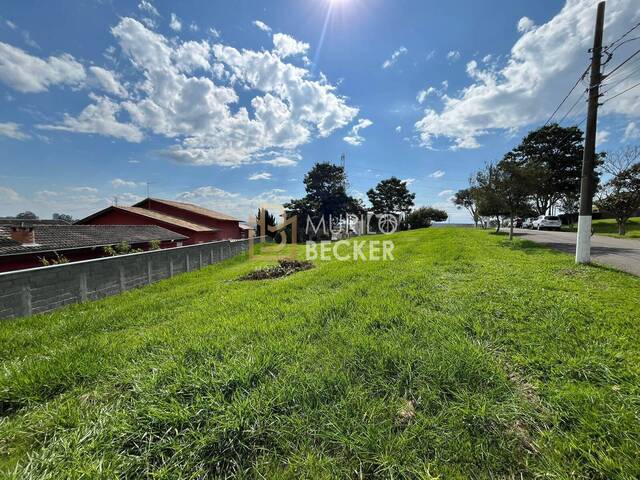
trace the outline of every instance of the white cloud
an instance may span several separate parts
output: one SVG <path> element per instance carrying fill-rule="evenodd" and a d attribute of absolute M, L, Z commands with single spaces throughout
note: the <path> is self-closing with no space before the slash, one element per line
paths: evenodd
<path fill-rule="evenodd" d="M 268 180 L 272 178 L 272 174 L 268 172 L 258 172 L 260 173 L 255 173 L 248 177 L 248 180 L 254 181 L 259 180 Z"/>
<path fill-rule="evenodd" d="M 455 193 L 454 190 L 448 189 L 447 189 L 438 193 L 438 196 L 442 197 L 446 196 L 449 197 Z"/>
<path fill-rule="evenodd" d="M 455 50 L 450 50 L 446 55 L 447 60 L 453 62 L 457 61 L 460 57 L 461 55 L 459 51 Z"/>
<path fill-rule="evenodd" d="M 276 213 L 282 210 L 282 204 L 289 201 L 291 198 L 283 189 L 272 189 L 264 192 L 252 197 L 247 197 L 237 193 L 233 193 L 213 186 L 206 186 L 197 188 L 191 191 L 182 192 L 176 196 L 177 200 L 196 203 L 203 206 L 219 211 L 227 213 L 241 219 L 254 218 L 258 209 L 262 207 L 266 208 L 271 212 Z"/>
<path fill-rule="evenodd" d="M 142 196 L 128 192 L 120 193 L 115 197 L 117 200 L 119 205 L 130 205 L 138 203 L 144 199 Z"/>
<path fill-rule="evenodd" d="M 3 136 L 17 140 L 25 140 L 31 137 L 25 133 L 20 130 L 20 125 L 16 123 L 12 122 L 6 122 L 4 123 L 0 122 L 0 136 Z"/>
<path fill-rule="evenodd" d="M 169 27 L 176 32 L 181 30 L 182 28 L 182 24 L 180 20 L 175 13 L 171 13 L 170 18 L 170 22 Z"/>
<path fill-rule="evenodd" d="M 361 145 L 365 140 L 360 134 L 360 130 L 367 128 L 373 124 L 372 120 L 366 119 L 360 119 L 352 128 L 349 134 L 343 138 L 344 141 L 352 145 L 357 146 Z"/>
<path fill-rule="evenodd" d="M 189 25 L 189 29 L 194 32 L 200 31 L 198 25 L 194 22 L 193 22 Z"/>
<path fill-rule="evenodd" d="M 212 27 L 211 26 L 208 30 L 208 33 L 214 38 L 219 38 L 221 34 L 220 35 L 220 31 Z"/>
<path fill-rule="evenodd" d="M 90 133 L 119 138 L 132 142 L 137 143 L 141 142 L 144 136 L 141 130 L 136 126 L 130 123 L 122 123 L 115 117 L 121 109 L 120 105 L 105 97 L 100 97 L 90 93 L 90 97 L 96 103 L 88 105 L 76 118 L 65 113 L 61 123 L 57 124 L 43 124 L 37 125 L 37 128 L 48 130 L 68 131 L 78 133 Z"/>
<path fill-rule="evenodd" d="M 400 48 L 393 52 L 393 53 L 389 59 L 385 60 L 382 66 L 383 69 L 387 69 L 394 65 L 397 61 L 399 57 L 408 53 L 408 51 L 406 47 L 402 46 Z"/>
<path fill-rule="evenodd" d="M 467 67 L 472 82 L 455 97 L 444 96 L 442 110 L 426 109 L 423 118 L 414 124 L 422 145 L 430 149 L 435 139 L 441 138 L 449 140 L 451 148 L 476 148 L 480 146 L 478 138 L 497 130 L 507 131 L 545 121 L 575 81 L 582 73 L 588 60 L 587 52 L 592 41 L 595 9 L 591 0 L 568 0 L 562 11 L 548 22 L 522 34 L 511 50 L 504 67 L 498 70 L 491 67 L 483 70 L 472 64 Z M 637 17 L 637 0 L 621 0 L 608 4 L 606 33 L 604 44 L 618 37 L 628 29 L 628 19 Z M 637 106 L 640 102 L 640 89 L 635 89 L 605 104 L 601 110 L 603 116 L 614 113 L 630 116 L 637 116 Z M 573 111 L 574 115 L 582 115 L 585 109 L 581 106 Z M 624 81 L 616 90 L 623 90 Z"/>
<path fill-rule="evenodd" d="M 150 14 L 155 16 L 159 16 L 159 12 L 157 10 L 152 4 L 150 1 L 146 0 L 141 0 L 141 1 L 138 6 L 139 9 Z"/>
<path fill-rule="evenodd" d="M 139 21 L 132 18 L 123 18 L 110 30 L 119 44 L 123 59 L 131 63 L 132 69 L 142 78 L 134 86 L 128 98 L 119 101 L 91 94 L 92 102 L 76 117 L 67 113 L 58 124 L 39 125 L 40 128 L 99 134 L 123 139 L 132 142 L 141 142 L 145 131 L 171 139 L 173 143 L 157 153 L 176 162 L 196 165 L 213 165 L 236 166 L 247 163 L 258 163 L 267 157 L 295 155 L 298 148 L 316 137 L 326 137 L 351 123 L 358 113 L 325 77 L 316 80 L 308 69 L 293 65 L 272 51 L 240 50 L 220 43 L 212 45 L 205 41 L 182 41 L 178 38 L 170 39 L 147 28 Z M 104 75 L 107 70 L 94 69 L 90 72 L 102 74 L 103 88 L 124 93 Z M 235 91 L 250 92 L 248 104 L 239 105 L 240 97 Z M 118 79 L 117 71 L 112 73 L 113 81 Z M 298 52 L 306 51 L 296 43 Z M 290 48 L 280 54 L 292 53 Z"/>
<path fill-rule="evenodd" d="M 429 95 L 438 94 L 438 90 L 433 87 L 429 87 L 426 89 L 422 90 L 418 92 L 416 99 L 420 104 L 424 103 Z"/>
<path fill-rule="evenodd" d="M 410 186 L 416 182 L 416 179 L 414 178 L 407 178 L 402 180 L 402 182 L 406 184 L 408 186 Z"/>
<path fill-rule="evenodd" d="M 125 180 L 120 178 L 115 178 L 117 179 L 114 179 L 110 182 L 113 188 L 135 188 L 144 185 L 144 182 L 137 182 L 129 180 Z"/>
<path fill-rule="evenodd" d="M 252 22 L 254 26 L 265 32 L 269 33 L 271 32 L 271 28 L 266 24 L 263 22 L 259 20 L 256 20 Z"/>
<path fill-rule="evenodd" d="M 268 164 L 275 167 L 286 167 L 293 166 L 297 165 L 298 161 L 294 159 L 283 156 L 278 156 L 272 159 L 262 161 L 262 163 Z"/>
<path fill-rule="evenodd" d="M 308 52 L 310 45 L 307 43 L 298 41 L 289 35 L 280 33 L 273 34 L 274 52 L 281 58 L 285 58 L 289 56 L 304 55 Z"/>
<path fill-rule="evenodd" d="M 439 169 L 433 172 L 429 175 L 429 177 L 434 178 L 441 178 L 445 175 L 445 171 Z"/>
<path fill-rule="evenodd" d="M 518 21 L 517 28 L 518 32 L 523 33 L 527 32 L 535 28 L 535 25 L 533 21 L 529 18 L 525 16 Z"/>
<path fill-rule="evenodd" d="M 396 132 L 400 133 L 402 131 L 402 127 L 401 126 L 397 126 L 395 129 Z"/>
<path fill-rule="evenodd" d="M 46 60 L 33 56 L 18 48 L 0 41 L 0 81 L 12 88 L 21 92 L 28 93 L 43 92 L 48 90 L 49 86 L 58 84 L 76 86 L 81 85 L 87 76 L 83 66 L 71 55 L 66 53 L 58 56 L 50 56 Z"/>
<path fill-rule="evenodd" d="M 628 123 L 627 127 L 625 129 L 623 137 L 623 141 L 626 142 L 626 141 L 640 139 L 640 127 L 638 127 L 636 123 L 632 121 Z"/>
<path fill-rule="evenodd" d="M 0 199 L 1 203 L 14 203 L 18 202 L 22 200 L 21 196 L 14 190 L 8 187 L 0 186 Z"/>
<path fill-rule="evenodd" d="M 600 129 L 597 131 L 596 138 L 596 146 L 600 146 L 600 145 L 605 143 L 609 140 L 610 133 L 608 130 Z"/>
<path fill-rule="evenodd" d="M 98 189 L 93 187 L 85 186 L 80 186 L 78 187 L 69 187 L 68 190 L 73 192 L 80 193 L 88 193 L 93 194 L 98 193 Z"/>
<path fill-rule="evenodd" d="M 5 23 L 10 29 L 15 30 L 18 28 L 17 25 L 13 22 L 9 20 L 5 20 Z"/>
<path fill-rule="evenodd" d="M 91 66 L 89 69 L 101 87 L 108 93 L 124 98 L 128 97 L 128 92 L 118 80 L 113 72 L 97 66 Z"/>
<path fill-rule="evenodd" d="M 436 53 L 436 51 L 434 50 L 432 50 L 428 52 L 425 58 L 426 61 L 428 61 L 434 58 Z"/>

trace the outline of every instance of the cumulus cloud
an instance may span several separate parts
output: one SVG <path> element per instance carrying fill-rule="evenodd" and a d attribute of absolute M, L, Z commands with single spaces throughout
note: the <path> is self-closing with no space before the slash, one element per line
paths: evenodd
<path fill-rule="evenodd" d="M 288 167 L 297 165 L 298 160 L 283 156 L 278 156 L 268 160 L 263 160 L 262 163 L 268 164 L 275 167 Z"/>
<path fill-rule="evenodd" d="M 445 175 L 445 171 L 439 169 L 433 172 L 429 175 L 429 177 L 434 178 L 441 178 Z"/>
<path fill-rule="evenodd" d="M 304 42 L 298 41 L 289 35 L 280 33 L 273 34 L 274 52 L 281 58 L 285 58 L 289 56 L 304 55 L 308 52 L 310 45 Z"/>
<path fill-rule="evenodd" d="M 535 26 L 534 21 L 529 18 L 525 16 L 518 21 L 517 28 L 518 32 L 522 33 L 527 32 L 533 29 Z"/>
<path fill-rule="evenodd" d="M 272 178 L 272 174 L 268 172 L 258 172 L 260 173 L 255 173 L 249 176 L 248 180 L 254 181 L 259 180 L 268 180 Z"/>
<path fill-rule="evenodd" d="M 259 29 L 265 32 L 270 33 L 272 29 L 268 25 L 263 22 L 259 20 L 256 20 L 252 22 L 254 26 L 255 26 Z"/>
<path fill-rule="evenodd" d="M 140 0 L 142 1 L 138 4 L 138 8 L 143 11 L 147 13 L 155 16 L 159 16 L 159 12 L 157 10 L 150 1 L 146 0 Z"/>
<path fill-rule="evenodd" d="M 1 123 L 0 121 L 0 136 L 4 136 L 16 140 L 25 140 L 31 137 L 25 133 L 20 130 L 20 125 L 16 123 L 12 122 L 7 122 Z"/>
<path fill-rule="evenodd" d="M 128 92 L 119 81 L 116 77 L 114 73 L 101 67 L 96 66 L 92 66 L 88 68 L 98 83 L 104 91 L 113 95 L 124 98 L 128 97 Z"/>
<path fill-rule="evenodd" d="M 49 130 L 67 131 L 78 133 L 89 133 L 120 138 L 131 142 L 138 143 L 142 140 L 144 136 L 141 130 L 136 126 L 130 123 L 120 122 L 116 116 L 121 109 L 118 104 L 105 97 L 101 97 L 91 94 L 90 97 L 96 103 L 88 105 L 76 118 L 65 113 L 61 123 L 57 124 L 41 124 L 36 126 L 40 129 Z"/>
<path fill-rule="evenodd" d="M 19 92 L 30 93 L 43 92 L 53 85 L 62 85 L 77 86 L 85 82 L 86 74 L 84 67 L 71 55 L 66 53 L 58 56 L 50 56 L 46 60 L 32 55 L 16 47 L 0 42 L 0 81 Z"/>
<path fill-rule="evenodd" d="M 450 149 L 480 147 L 479 138 L 497 130 L 506 131 L 545 121 L 576 79 L 581 75 L 588 60 L 587 52 L 591 45 L 595 12 L 592 2 L 585 0 L 568 0 L 558 15 L 545 24 L 524 33 L 514 45 L 504 67 L 481 69 L 474 61 L 467 64 L 467 72 L 472 82 L 455 97 L 443 96 L 444 107 L 439 111 L 426 109 L 422 118 L 415 125 L 422 145 L 430 149 L 435 139 L 441 138 L 449 143 Z M 637 16 L 637 6 L 635 0 L 621 0 L 608 5 L 605 43 L 619 36 L 628 29 L 628 19 Z M 601 110 L 602 115 L 615 113 L 637 117 L 637 106 L 640 101 L 640 88 L 606 103 Z M 581 115 L 584 111 L 583 107 L 574 110 L 574 115 Z M 615 89 L 621 92 L 625 82 Z"/>
<path fill-rule="evenodd" d="M 450 50 L 446 55 L 447 60 L 453 62 L 457 61 L 460 57 L 461 55 L 459 51 L 455 50 Z"/>
<path fill-rule="evenodd" d="M 429 95 L 437 94 L 438 90 L 433 87 L 429 87 L 427 88 L 422 90 L 417 93 L 416 99 L 420 104 L 424 103 Z"/>
<path fill-rule="evenodd" d="M 366 119 L 360 119 L 352 128 L 349 134 L 343 138 L 344 141 L 352 145 L 357 146 L 361 145 L 365 140 L 360 134 L 360 130 L 367 128 L 373 124 L 372 120 Z"/>
<path fill-rule="evenodd" d="M 632 140 L 640 139 L 640 127 L 636 123 L 632 121 L 633 122 L 629 122 L 625 129 L 623 137 L 624 142 Z"/>
<path fill-rule="evenodd" d="M 285 190 L 279 189 L 271 189 L 251 197 L 245 196 L 238 193 L 231 192 L 212 186 L 203 186 L 190 191 L 186 191 L 177 195 L 177 200 L 195 203 L 216 210 L 223 211 L 242 219 L 247 218 L 254 219 L 256 210 L 261 207 L 267 208 L 270 212 L 273 211 L 277 212 L 282 210 L 282 204 L 289 201 L 291 197 L 287 195 Z"/>
<path fill-rule="evenodd" d="M 13 189 L 8 187 L 0 186 L 0 201 L 3 203 L 13 203 L 21 201 L 21 196 Z"/>
<path fill-rule="evenodd" d="M 117 179 L 114 179 L 110 182 L 113 188 L 135 188 L 144 185 L 144 182 L 137 182 L 129 180 L 125 180 L 120 178 L 115 178 Z"/>
<path fill-rule="evenodd" d="M 181 30 L 182 28 L 182 24 L 180 20 L 175 13 L 171 13 L 170 18 L 170 22 L 169 27 L 176 32 Z"/>
<path fill-rule="evenodd" d="M 402 46 L 400 48 L 393 52 L 393 53 L 390 58 L 384 61 L 382 65 L 382 69 L 387 69 L 394 65 L 397 61 L 399 57 L 408 53 L 408 51 L 406 47 Z"/>
<path fill-rule="evenodd" d="M 90 133 L 119 138 L 132 142 L 141 142 L 146 131 L 172 140 L 172 144 L 156 153 L 177 162 L 196 165 L 236 166 L 246 163 L 257 163 L 269 156 L 274 157 L 295 155 L 298 148 L 316 137 L 325 137 L 351 123 L 358 113 L 325 77 L 314 78 L 309 70 L 286 62 L 286 57 L 305 53 L 309 46 L 286 35 L 274 36 L 274 51 L 241 50 L 219 43 L 213 45 L 206 41 L 182 41 L 177 38 L 170 40 L 132 18 L 123 18 L 110 30 L 119 45 L 118 51 L 133 68 L 126 73 L 139 75 L 129 94 L 120 81 L 118 73 L 99 67 L 90 67 L 91 82 L 86 82 L 99 88 L 119 99 L 90 94 L 92 102 L 77 115 L 65 114 L 61 122 L 37 126 L 43 129 Z M 251 92 L 248 103 L 239 105 L 240 98 L 236 91 Z"/>

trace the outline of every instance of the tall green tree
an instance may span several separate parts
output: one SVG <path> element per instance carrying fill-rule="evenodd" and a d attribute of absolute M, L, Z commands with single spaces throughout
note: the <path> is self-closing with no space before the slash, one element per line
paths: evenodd
<path fill-rule="evenodd" d="M 549 124 L 527 134 L 520 144 L 505 156 L 508 160 L 526 167 L 536 178 L 536 188 L 532 195 L 532 199 L 535 209 L 539 215 L 544 215 L 550 207 L 567 195 L 579 192 L 580 188 L 583 153 L 583 132 L 576 126 L 562 127 L 557 124 Z M 602 154 L 598 154 L 596 160 L 596 166 L 601 164 Z M 595 173 L 593 180 L 595 186 L 598 182 L 598 177 Z"/>
<path fill-rule="evenodd" d="M 618 228 L 618 232 L 621 236 L 626 234 L 626 225 L 629 219 L 640 206 L 640 163 L 637 163 L 621 171 L 604 185 L 596 202 L 597 207 L 614 215 Z"/>
<path fill-rule="evenodd" d="M 300 199 L 293 199 L 284 205 L 285 211 L 288 218 L 294 215 L 298 216 L 298 238 L 309 238 L 315 236 L 328 236 L 330 227 L 329 221 L 337 222 L 339 218 L 349 214 L 361 215 L 365 210 L 364 206 L 360 200 L 348 195 L 347 190 L 347 178 L 343 167 L 329 163 L 316 163 L 304 177 L 306 195 Z M 308 221 L 317 226 L 321 221 L 325 222 L 322 234 L 313 235 L 307 230 Z"/>
<path fill-rule="evenodd" d="M 475 227 L 477 228 L 480 217 L 478 210 L 478 188 L 472 178 L 470 187 L 457 191 L 453 197 L 453 204 L 459 209 L 464 208 L 471 214 Z"/>
<path fill-rule="evenodd" d="M 501 198 L 503 202 L 510 219 L 509 240 L 513 240 L 514 218 L 519 215 L 522 215 L 531 210 L 530 199 L 535 190 L 537 178 L 534 171 L 526 164 L 522 164 L 514 160 L 508 155 L 496 165 L 494 172 L 495 177 L 494 180 L 497 193 Z"/>
<path fill-rule="evenodd" d="M 421 207 L 411 212 L 406 218 L 406 222 L 410 225 L 411 229 L 423 228 L 430 227 L 433 221 L 438 222 L 447 221 L 448 215 L 445 211 L 431 207 Z"/>
<path fill-rule="evenodd" d="M 475 182 L 477 186 L 476 194 L 477 196 L 477 209 L 478 215 L 482 217 L 495 218 L 497 223 L 496 233 L 500 231 L 501 225 L 501 216 L 508 214 L 509 209 L 505 202 L 500 189 L 500 180 L 495 165 L 487 165 L 484 169 L 477 172 L 475 176 Z"/>
<path fill-rule="evenodd" d="M 374 213 L 387 213 L 408 214 L 414 205 L 415 194 L 409 191 L 406 183 L 394 176 L 390 178 L 380 181 L 375 188 L 370 189 L 367 193 L 370 202 Z"/>

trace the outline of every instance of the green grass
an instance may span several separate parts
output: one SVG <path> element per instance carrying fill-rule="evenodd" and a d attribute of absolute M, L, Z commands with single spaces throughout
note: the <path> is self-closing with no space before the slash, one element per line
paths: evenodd
<path fill-rule="evenodd" d="M 593 230 L 595 234 L 603 235 L 620 238 L 640 238 L 640 217 L 633 217 L 628 221 L 626 228 L 627 228 L 626 235 L 622 236 L 618 234 L 618 227 L 615 219 L 603 219 L 593 220 Z M 563 226 L 563 230 L 577 232 L 577 223 L 572 226 Z"/>
<path fill-rule="evenodd" d="M 0 322 L 2 373 L 0 380 L 0 476 L 12 478 L 249 478 L 533 478 L 640 478 L 640 301 L 640 279 L 602 267 L 574 265 L 571 256 L 525 242 L 470 229 L 440 228 L 396 234 L 395 262 L 317 262 L 317 268 L 277 280 L 241 282 L 235 279 L 266 261 L 236 259 L 109 299 L 66 308 L 50 315 Z M 398 421 L 398 411 L 410 400 L 416 400 L 415 416 L 407 425 Z"/>

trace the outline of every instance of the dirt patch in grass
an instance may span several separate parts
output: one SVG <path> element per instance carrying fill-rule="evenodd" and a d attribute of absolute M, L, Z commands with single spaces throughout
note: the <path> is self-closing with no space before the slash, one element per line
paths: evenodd
<path fill-rule="evenodd" d="M 255 270 L 241 277 L 240 280 L 260 280 L 278 278 L 288 276 L 299 271 L 308 270 L 314 267 L 313 263 L 306 261 L 302 261 L 286 259 L 280 259 L 277 265 Z"/>

